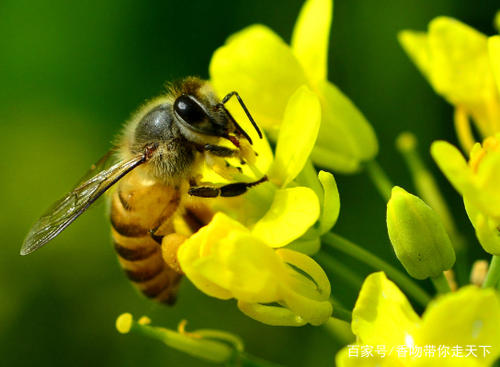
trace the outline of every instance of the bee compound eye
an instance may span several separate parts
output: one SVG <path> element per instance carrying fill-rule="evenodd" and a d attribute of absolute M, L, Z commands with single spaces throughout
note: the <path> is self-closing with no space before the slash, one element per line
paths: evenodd
<path fill-rule="evenodd" d="M 187 123 L 195 127 L 207 121 L 208 117 L 204 110 L 201 107 L 193 98 L 187 95 L 182 95 L 175 100 L 174 106 L 174 110 L 179 117 Z"/>

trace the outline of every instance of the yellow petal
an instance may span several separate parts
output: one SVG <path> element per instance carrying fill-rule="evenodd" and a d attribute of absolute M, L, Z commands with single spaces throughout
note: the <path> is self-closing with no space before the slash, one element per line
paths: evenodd
<path fill-rule="evenodd" d="M 480 211 L 476 204 L 464 197 L 465 208 L 468 216 L 475 230 L 476 236 L 484 250 L 489 253 L 495 255 L 500 255 L 500 239 L 498 227 L 498 223 Z"/>
<path fill-rule="evenodd" d="M 385 357 L 381 357 L 376 353 L 376 349 L 372 350 L 373 357 L 362 357 L 363 348 L 368 348 L 360 345 L 351 345 L 344 348 L 338 352 L 335 358 L 335 365 L 338 367 L 400 367 L 405 366 L 402 361 L 398 361 L 395 352 L 393 356 L 388 354 L 392 347 L 385 346 Z"/>
<path fill-rule="evenodd" d="M 431 155 L 441 170 L 450 182 L 455 188 L 458 191 L 463 195 L 470 191 L 471 183 L 471 175 L 469 171 L 469 168 L 464 158 L 457 148 L 445 141 L 434 141 L 431 146 Z"/>
<path fill-rule="evenodd" d="M 361 162 L 373 159 L 378 151 L 378 143 L 373 128 L 362 114 L 350 100 L 335 86 L 327 81 L 320 84 L 320 88 L 322 97 L 322 121 L 315 148 L 313 151 L 312 158 L 315 163 L 332 170 L 336 172 L 351 173 L 358 169 Z M 329 152 L 332 160 L 330 162 L 328 154 L 321 158 L 321 152 Z"/>
<path fill-rule="evenodd" d="M 471 151 L 469 165 L 465 161 L 457 149 L 450 144 L 442 141 L 432 143 L 431 154 L 438 165 L 448 179 L 462 196 L 482 213 L 498 223 L 500 222 L 500 195 L 497 191 L 500 184 L 500 152 L 496 151 L 488 151 L 479 144 L 476 144 Z M 473 224 L 478 220 L 476 214 L 469 217 Z"/>
<path fill-rule="evenodd" d="M 333 12 L 333 5 L 332 0 L 309 0 L 304 3 L 294 28 L 291 44 L 295 54 L 302 65 L 312 84 L 316 85 L 321 81 L 327 79 L 327 67 L 329 36 L 331 23 Z"/>
<path fill-rule="evenodd" d="M 414 311 L 406 297 L 398 288 L 394 283 L 388 280 L 383 272 L 378 272 L 369 275 L 364 282 L 353 310 L 352 327 L 353 332 L 358 338 L 359 344 L 382 345 L 388 346 L 409 344 L 417 326 L 419 321 L 419 317 Z"/>
<path fill-rule="evenodd" d="M 208 279 L 198 271 L 198 269 L 191 265 L 196 265 L 198 264 L 187 265 L 185 262 L 183 270 L 186 275 L 195 286 L 201 291 L 209 296 L 225 300 L 232 298 L 232 293 L 228 290 L 221 287 Z"/>
<path fill-rule="evenodd" d="M 403 48 L 422 73 L 425 77 L 429 78 L 431 63 L 429 46 L 427 34 L 425 32 L 407 31 L 401 31 L 398 35 L 398 39 Z"/>
<path fill-rule="evenodd" d="M 500 223 L 500 194 L 499 190 L 500 184 L 500 151 L 490 151 L 484 155 L 479 164 L 476 173 L 474 177 L 475 181 L 475 191 L 473 197 L 471 194 L 470 199 L 475 201 L 480 207 L 480 209 Z"/>
<path fill-rule="evenodd" d="M 287 263 L 300 270 L 313 280 L 315 284 L 314 290 L 316 293 L 315 299 L 320 300 L 329 300 L 331 290 L 330 283 L 326 274 L 322 268 L 310 257 L 299 252 L 285 248 L 276 250 L 276 253 Z"/>
<path fill-rule="evenodd" d="M 213 256 L 214 241 L 223 239 L 227 237 L 231 231 L 236 231 L 242 233 L 248 232 L 248 230 L 236 221 L 233 220 L 223 213 L 217 213 L 209 224 L 205 226 L 185 241 L 180 247 L 177 254 L 179 263 L 183 271 L 198 289 L 213 297 L 224 299 L 232 298 L 232 292 L 211 280 L 207 278 L 206 273 L 201 273 L 200 268 L 207 269 L 211 263 L 217 263 L 215 267 L 219 266 L 220 262 L 218 258 Z M 225 269 L 224 274 L 229 276 Z M 224 269 L 218 269 L 220 273 Z"/>
<path fill-rule="evenodd" d="M 360 167 L 360 160 L 353 156 L 347 155 L 340 151 L 334 151 L 330 149 L 332 147 L 326 147 L 324 148 L 316 145 L 313 150 L 311 154 L 311 159 L 317 166 L 322 167 L 328 168 L 338 173 L 350 174 L 359 171 Z"/>
<path fill-rule="evenodd" d="M 429 29 L 429 44 L 432 61 L 432 67 L 430 71 L 430 76 L 433 87 L 453 104 L 472 103 L 490 98 L 495 87 L 487 53 L 487 40 L 486 36 L 465 24 L 452 18 L 444 17 L 439 17 L 430 22 Z"/>
<path fill-rule="evenodd" d="M 308 323 L 315 326 L 320 325 L 328 321 L 332 313 L 333 307 L 329 301 L 317 301 L 296 292 L 290 289 L 282 290 L 283 299 L 287 307 L 293 312 L 299 316 Z"/>
<path fill-rule="evenodd" d="M 262 25 L 253 25 L 233 35 L 227 40 L 226 44 L 215 51 L 210 64 L 210 78 L 214 88 L 219 96 L 223 96 L 229 92 L 234 90 L 238 91 L 258 124 L 265 129 L 277 131 L 281 122 L 285 108 L 289 99 L 299 86 L 307 83 L 307 79 L 302 67 L 286 43 L 270 29 Z"/>
<path fill-rule="evenodd" d="M 221 287 L 230 290 L 234 298 L 249 302 L 276 302 L 279 298 L 279 283 L 285 271 L 284 264 L 270 247 L 249 234 L 233 232 L 227 238 L 214 240 L 211 256 L 206 256 L 195 264 L 197 271 L 207 279 Z"/>
<path fill-rule="evenodd" d="M 180 247 L 177 254 L 179 263 L 183 271 L 198 289 L 211 296 L 222 299 L 228 299 L 232 297 L 232 293 L 228 290 L 223 288 L 207 278 L 204 274 L 200 273 L 198 267 L 205 256 L 210 253 L 210 241 L 216 238 L 224 238 L 230 230 L 236 228 L 241 231 L 245 230 L 244 226 L 239 226 L 235 222 L 225 215 L 221 213 L 217 213 L 209 224 L 205 226 L 185 241 Z"/>
<path fill-rule="evenodd" d="M 466 358 L 453 356 L 452 345 L 450 348 L 450 355 L 445 358 L 439 357 L 439 353 L 436 351 L 434 358 L 427 358 L 423 356 L 420 358 L 414 358 L 407 364 L 413 367 L 483 367 L 490 366 L 490 364 L 485 364 L 483 359 L 475 357 L 470 357 Z M 466 350 L 467 346 L 460 346 L 462 349 L 464 357 L 468 353 Z M 436 347 L 439 348 L 439 345 Z"/>
<path fill-rule="evenodd" d="M 271 247 L 281 247 L 290 243 L 304 234 L 318 219 L 320 210 L 319 205 L 319 201 L 314 191 L 306 187 L 296 187 L 292 188 L 282 189 L 276 192 L 273 203 L 268 211 L 255 225 L 252 231 L 253 235 L 259 238 Z"/>
<path fill-rule="evenodd" d="M 488 39 L 488 48 L 490 60 L 491 68 L 493 72 L 495 79 L 497 88 L 500 94 L 500 36 L 493 36 Z M 500 16 L 496 16 L 499 18 L 500 20 Z M 500 12 L 497 13 L 500 15 Z"/>
<path fill-rule="evenodd" d="M 304 85 L 299 88 L 292 96 L 287 104 L 279 134 L 276 148 L 275 159 L 270 169 L 269 174 L 270 180 L 283 187 L 289 184 L 298 175 L 305 165 L 314 146 L 320 126 L 321 120 L 321 107 L 318 99 L 316 95 L 310 91 L 308 87 Z"/>
<path fill-rule="evenodd" d="M 301 238 L 293 242 L 289 245 L 288 244 L 287 248 L 303 253 L 307 255 L 313 255 L 317 253 L 321 248 L 321 241 L 319 236 L 317 236 L 317 237 L 309 239 L 305 239 Z"/>
<path fill-rule="evenodd" d="M 480 289 L 474 286 L 466 286 L 458 291 L 442 296 L 430 304 L 423 315 L 423 321 L 417 335 L 416 344 L 421 345 L 458 345 L 462 346 L 473 345 L 477 346 L 481 345 L 490 346 L 488 349 L 491 353 L 481 360 L 486 366 L 500 356 L 500 327 L 500 301 L 498 293 L 492 289 Z"/>
<path fill-rule="evenodd" d="M 340 210 L 340 199 L 338 191 L 336 182 L 334 177 L 331 173 L 324 171 L 319 171 L 318 177 L 322 185 L 323 189 L 323 204 L 320 221 L 320 226 L 319 230 L 321 234 L 328 232 L 334 225 L 338 218 Z"/>

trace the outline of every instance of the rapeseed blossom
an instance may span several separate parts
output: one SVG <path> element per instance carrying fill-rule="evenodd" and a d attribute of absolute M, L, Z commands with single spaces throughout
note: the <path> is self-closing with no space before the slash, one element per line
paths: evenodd
<path fill-rule="evenodd" d="M 330 284 L 326 275 L 319 265 L 308 256 L 298 251 L 284 247 L 297 241 L 307 232 L 311 242 L 319 242 L 319 235 L 333 226 L 338 215 L 339 206 L 338 192 L 332 175 L 322 171 L 319 180 L 324 188 L 320 198 L 312 188 L 297 185 L 294 181 L 306 164 L 318 132 L 320 119 L 320 107 L 314 96 L 306 87 L 302 87 L 291 97 L 277 143 L 276 153 L 269 166 L 267 176 L 270 181 L 252 189 L 254 198 L 240 208 L 235 207 L 229 202 L 214 202 L 219 211 L 209 223 L 187 239 L 179 248 L 177 255 L 180 268 L 193 283 L 206 294 L 223 299 L 237 298 L 239 308 L 250 317 L 268 324 L 298 326 L 308 323 L 316 325 L 326 322 L 332 313 L 332 307 L 329 301 Z M 247 205 L 254 205 L 268 209 L 256 218 L 245 217 Z M 301 129 L 297 128 L 306 118 L 300 111 L 308 111 L 309 124 Z M 225 208 L 234 218 L 224 214 Z"/>
<path fill-rule="evenodd" d="M 424 201 L 430 198 L 446 213 L 446 205 L 428 175 L 420 181 L 423 200 L 392 184 L 382 173 L 378 180 L 392 196 L 387 205 L 387 222 L 389 237 L 398 258 L 411 276 L 417 279 L 431 278 L 438 295 L 433 298 L 412 279 L 365 248 L 330 232 L 339 215 L 340 201 L 334 176 L 326 171 L 317 172 L 313 163 L 342 173 L 352 173 L 374 158 L 378 149 L 376 137 L 369 123 L 351 102 L 327 78 L 328 41 L 333 4 L 331 0 L 307 0 L 300 13 L 289 45 L 264 25 L 253 25 L 233 35 L 214 53 L 210 67 L 211 83 L 218 95 L 237 90 L 266 134 L 262 139 L 241 142 L 237 156 L 231 158 L 213 157 L 206 160 L 208 170 L 200 175 L 208 182 L 260 182 L 243 195 L 233 198 L 203 199 L 211 212 L 201 229 L 187 228 L 175 251 L 164 251 L 166 263 L 173 262 L 202 293 L 223 300 L 234 300 L 244 314 L 262 323 L 279 326 L 323 325 L 333 316 L 350 322 L 357 341 L 338 352 L 336 360 L 338 366 L 490 366 L 500 355 L 500 328 L 500 297 L 496 289 L 500 287 L 500 102 L 500 36 L 487 37 L 454 19 L 441 17 L 431 22 L 428 33 L 406 31 L 399 34 L 402 44 L 436 91 L 456 107 L 455 120 L 460 141 L 470 155 L 468 162 L 455 147 L 445 142 L 434 142 L 431 153 L 441 169 L 463 197 L 468 215 L 485 250 L 495 255 L 490 265 L 476 271 L 473 282 L 487 289 L 469 285 L 457 277 L 460 288 L 453 286 L 453 271 L 461 270 L 451 241 L 457 238 L 452 225 L 443 226 L 439 216 Z M 120 332 L 137 331 L 160 340 L 172 347 L 206 360 L 231 365 L 240 365 L 234 356 L 243 356 L 240 342 L 232 335 L 218 331 L 186 333 L 150 326 L 144 318 L 135 323 L 128 313 L 119 318 L 117 325 Z M 329 251 L 338 251 L 382 272 L 371 274 L 365 279 L 352 313 L 341 306 L 344 300 L 331 297 L 330 274 L 342 277 L 358 290 L 362 280 L 359 273 L 338 261 Z M 418 316 L 399 287 L 386 278 L 385 273 L 426 310 Z M 468 119 L 473 119 L 485 141 L 477 144 L 469 128 Z M 227 107 L 239 123 L 245 125 L 246 115 L 228 102 Z M 410 165 L 422 176 L 423 164 L 413 156 Z M 358 356 L 352 356 L 353 347 L 360 347 Z M 267 139 L 275 143 L 274 153 Z M 329 248 L 321 250 L 321 242 Z"/>
<path fill-rule="evenodd" d="M 458 192 L 462 195 L 469 218 L 475 229 L 477 237 L 485 251 L 495 255 L 500 255 L 500 190 L 500 134 L 484 139 L 483 144 L 476 143 L 471 151 L 468 163 L 457 148 L 446 142 L 440 141 L 433 143 L 431 150 L 432 155 L 440 168 Z"/>
<path fill-rule="evenodd" d="M 483 139 L 500 131 L 500 36 L 489 37 L 455 19 L 442 16 L 434 19 L 430 22 L 428 32 L 402 31 L 399 35 L 399 39 L 404 49 L 437 93 L 442 96 L 455 107 L 455 126 L 460 143 L 466 152 L 470 150 L 476 141 L 471 130 L 469 119 L 473 120 L 478 131 Z"/>
<path fill-rule="evenodd" d="M 500 297 L 496 290 L 490 289 L 481 289 L 474 286 L 466 286 L 455 292 L 440 296 L 430 303 L 421 317 L 415 312 L 404 294 L 381 272 L 368 275 L 362 287 L 354 308 L 351 326 L 356 338 L 356 344 L 348 346 L 339 352 L 335 358 L 338 367 L 358 366 L 491 366 L 500 355 L 500 330 L 498 326 L 500 319 Z M 361 356 L 361 350 L 368 350 L 372 354 Z M 359 355 L 353 355 L 355 350 L 359 350 Z"/>
<path fill-rule="evenodd" d="M 215 51 L 210 66 L 210 78 L 215 90 L 221 95 L 236 87 L 247 103 L 255 117 L 273 140 L 277 137 L 278 132 L 284 120 L 284 111 L 290 99 L 297 89 L 306 85 L 321 104 L 322 117 L 319 135 L 311 155 L 314 163 L 337 172 L 350 173 L 357 171 L 363 162 L 371 160 L 376 156 L 378 149 L 377 139 L 371 126 L 362 114 L 354 105 L 334 84 L 327 80 L 327 63 L 329 36 L 333 5 L 331 0 L 307 0 L 299 15 L 293 32 L 291 45 L 287 45 L 277 34 L 264 25 L 252 25 L 229 37 L 225 45 Z M 300 113 L 307 117 L 308 110 L 304 110 Z M 307 125 L 309 118 L 304 118 L 303 125 Z"/>
<path fill-rule="evenodd" d="M 302 253 L 284 248 L 276 250 L 267 243 L 238 222 L 221 213 L 217 213 L 212 221 L 188 239 L 180 248 L 178 254 L 180 264 L 187 277 L 201 290 L 208 295 L 222 299 L 236 298 L 241 311 L 259 321 L 272 325 L 300 326 L 309 323 L 316 325 L 326 322 L 331 315 L 332 307 L 328 299 L 330 295 L 330 285 L 325 273 L 316 262 Z M 275 302 L 281 306 L 269 305 Z"/>

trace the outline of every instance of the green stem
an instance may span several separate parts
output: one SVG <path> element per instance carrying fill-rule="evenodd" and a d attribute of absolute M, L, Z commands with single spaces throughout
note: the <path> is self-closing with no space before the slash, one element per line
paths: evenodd
<path fill-rule="evenodd" d="M 142 325 L 134 321 L 130 330 L 131 331 L 150 338 L 159 340 L 169 347 L 173 348 L 197 358 L 214 363 L 221 363 L 230 360 L 235 350 L 228 345 L 224 343 L 206 339 L 193 338 L 175 331 L 164 328 L 154 327 L 147 325 Z"/>
<path fill-rule="evenodd" d="M 328 273 L 332 273 L 344 280 L 357 290 L 359 290 L 363 282 L 363 278 L 353 271 L 347 266 L 333 257 L 326 253 L 320 251 L 314 256 L 319 263 L 323 268 L 328 270 Z"/>
<path fill-rule="evenodd" d="M 368 175 L 374 184 L 379 193 L 385 201 L 388 201 L 390 198 L 393 185 L 391 181 L 385 172 L 375 159 L 370 161 L 366 162 L 364 166 Z"/>
<path fill-rule="evenodd" d="M 492 259 L 490 263 L 488 272 L 486 276 L 486 278 L 483 284 L 483 288 L 492 287 L 499 287 L 500 277 L 500 256 L 498 255 L 493 255 Z"/>
<path fill-rule="evenodd" d="M 120 333 L 125 334 L 131 332 L 161 341 L 169 347 L 173 348 L 197 358 L 214 363 L 230 366 L 265 367 L 280 367 L 280 365 L 261 359 L 243 351 L 243 345 L 239 337 L 224 331 L 206 329 L 190 332 L 180 332 L 135 321 L 130 314 L 122 314 L 117 320 L 117 328 Z"/>
<path fill-rule="evenodd" d="M 356 339 L 351 329 L 350 324 L 340 320 L 336 318 L 331 317 L 326 323 L 322 325 L 325 330 L 336 340 L 342 345 L 351 344 Z"/>
<path fill-rule="evenodd" d="M 348 323 L 351 323 L 352 319 L 352 311 L 348 310 L 341 306 L 338 302 L 333 299 L 331 299 L 331 301 L 333 305 L 333 312 L 331 317 L 344 321 Z"/>
<path fill-rule="evenodd" d="M 233 346 L 235 350 L 242 353 L 244 349 L 244 345 L 241 339 L 235 335 L 231 333 L 219 330 L 209 329 L 196 329 L 196 334 L 201 337 L 206 339 L 219 340 L 223 341 Z"/>
<path fill-rule="evenodd" d="M 371 266 L 376 269 L 383 271 L 401 287 L 407 294 L 411 296 L 420 304 L 425 307 L 431 298 L 420 286 L 402 272 L 378 257 L 354 243 L 345 239 L 338 235 L 331 233 L 327 233 L 322 236 L 323 242 L 332 248 L 351 256 L 364 263 Z"/>
<path fill-rule="evenodd" d="M 435 288 L 438 293 L 443 294 L 447 293 L 452 291 L 451 290 L 449 284 L 443 272 L 438 276 L 436 277 L 431 277 L 431 280 Z"/>

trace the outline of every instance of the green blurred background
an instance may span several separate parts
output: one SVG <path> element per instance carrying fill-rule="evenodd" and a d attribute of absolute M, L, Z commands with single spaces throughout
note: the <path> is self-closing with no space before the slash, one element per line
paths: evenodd
<path fill-rule="evenodd" d="M 110 244 L 108 223 L 102 203 L 91 210 L 48 246 L 28 257 L 18 255 L 23 238 L 32 223 L 51 203 L 69 189 L 88 167 L 106 151 L 125 120 L 144 100 L 162 92 L 164 82 L 189 75 L 206 76 L 211 53 L 232 33 L 256 21 L 267 24 L 288 41 L 302 0 L 250 1 L 172 1 L 92 0 L 83 2 L 56 0 L 0 0 L 0 117 L 2 136 L 0 147 L 1 242 L 0 251 L 0 362 L 2 366 L 92 366 L 181 365 L 202 366 L 206 364 L 163 346 L 158 342 L 131 335 L 119 335 L 114 328 L 115 318 L 123 312 L 150 316 L 155 324 L 174 328 L 183 317 L 189 320 L 188 328 L 218 328 L 234 332 L 244 339 L 248 351 L 263 358 L 291 366 L 331 366 L 340 343 L 322 328 L 282 328 L 265 326 L 243 316 L 232 301 L 224 302 L 209 298 L 184 280 L 176 307 L 168 308 L 154 304 L 138 295 L 123 275 Z M 488 34 L 493 33 L 492 18 L 498 6 L 498 1 L 414 0 L 336 0 L 330 51 L 330 77 L 361 109 L 375 127 L 381 146 L 379 160 L 396 183 L 414 192 L 404 163 L 394 148 L 394 138 L 403 130 L 415 131 L 420 141 L 420 149 L 439 180 L 462 230 L 472 245 L 470 259 L 486 257 L 478 248 L 458 197 L 437 171 L 428 157 L 428 146 L 433 139 L 442 138 L 455 142 L 452 126 L 452 109 L 434 93 L 399 47 L 396 32 L 407 27 L 424 30 L 431 19 L 439 15 L 454 16 Z M 371 249 L 398 266 L 388 241 L 385 226 L 385 206 L 365 175 L 337 176 L 343 206 L 337 232 Z M 333 293 L 351 308 L 357 292 L 339 279 L 332 278 Z M 339 259 L 366 275 L 371 270 L 339 255 Z"/>

